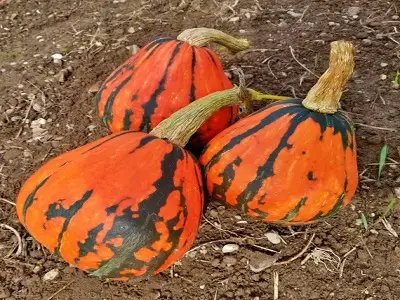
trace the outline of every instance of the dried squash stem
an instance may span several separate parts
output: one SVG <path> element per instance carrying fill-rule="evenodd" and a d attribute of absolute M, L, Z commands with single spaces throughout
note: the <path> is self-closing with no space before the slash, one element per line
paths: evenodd
<path fill-rule="evenodd" d="M 340 107 L 339 101 L 344 87 L 352 75 L 354 67 L 354 47 L 350 42 L 342 41 L 336 41 L 331 43 L 330 61 L 328 70 L 322 75 L 318 81 L 309 92 L 303 101 L 302 104 L 309 109 L 315 111 L 328 114 L 333 114 L 337 112 Z"/>
<path fill-rule="evenodd" d="M 193 28 L 183 31 L 177 38 L 178 40 L 186 42 L 193 46 L 203 47 L 212 42 L 219 44 L 227 48 L 234 53 L 248 49 L 250 45 L 248 40 L 240 38 L 236 38 L 216 29 L 204 28 Z"/>

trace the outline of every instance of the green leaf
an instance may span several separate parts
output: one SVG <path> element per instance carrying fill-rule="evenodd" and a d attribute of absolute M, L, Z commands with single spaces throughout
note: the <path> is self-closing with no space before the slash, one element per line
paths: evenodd
<path fill-rule="evenodd" d="M 400 77 L 400 72 L 398 71 L 397 70 L 394 80 L 391 82 L 395 85 L 399 85 Z"/>
<path fill-rule="evenodd" d="M 361 221 L 366 231 L 368 228 L 368 223 L 366 218 L 364 214 L 362 212 L 361 215 Z"/>
<path fill-rule="evenodd" d="M 384 145 L 381 150 L 380 154 L 379 165 L 378 176 L 378 180 L 380 179 L 381 173 L 385 164 L 387 156 L 388 150 L 388 146 L 386 145 Z"/>
<path fill-rule="evenodd" d="M 386 208 L 384 212 L 373 225 L 375 225 L 382 221 L 385 217 L 387 217 L 389 213 L 393 210 L 397 201 L 396 198 L 393 198 L 389 203 Z"/>

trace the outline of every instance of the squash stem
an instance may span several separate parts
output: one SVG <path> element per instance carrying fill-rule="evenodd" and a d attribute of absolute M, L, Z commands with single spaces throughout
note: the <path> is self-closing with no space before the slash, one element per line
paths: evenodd
<path fill-rule="evenodd" d="M 234 87 L 234 88 L 210 94 L 193 102 L 179 110 L 160 123 L 149 133 L 160 138 L 166 139 L 182 147 L 186 145 L 190 138 L 201 126 L 209 118 L 216 112 L 223 107 L 237 105 L 248 100 L 251 94 L 245 89 L 244 90 L 240 87 Z"/>
<path fill-rule="evenodd" d="M 231 89 L 221 91 L 210 94 L 191 103 L 187 106 L 179 110 L 160 123 L 149 133 L 160 138 L 166 139 L 182 147 L 184 147 L 192 136 L 201 126 L 208 119 L 215 113 L 222 108 L 229 106 L 235 106 L 243 103 L 247 104 L 252 101 L 275 100 L 283 100 L 289 98 L 264 94 L 257 91 L 247 88 L 242 84 Z"/>
<path fill-rule="evenodd" d="M 323 74 L 315 85 L 311 89 L 302 103 L 308 109 L 322 113 L 333 114 L 337 112 L 340 107 L 339 101 L 344 87 L 352 75 L 354 67 L 354 47 L 351 42 L 343 41 L 336 41 L 331 43 L 330 61 L 328 70 Z"/>
<path fill-rule="evenodd" d="M 252 95 L 252 101 L 260 101 L 269 100 L 280 101 L 285 100 L 292 99 L 292 97 L 281 96 L 268 94 L 264 94 L 259 92 L 252 89 L 248 89 L 248 90 Z"/>
<path fill-rule="evenodd" d="M 212 42 L 219 44 L 227 48 L 234 53 L 242 51 L 247 49 L 251 46 L 247 39 L 236 38 L 216 29 L 204 28 L 193 28 L 183 31 L 177 38 L 178 40 L 186 42 L 193 46 L 202 47 Z"/>

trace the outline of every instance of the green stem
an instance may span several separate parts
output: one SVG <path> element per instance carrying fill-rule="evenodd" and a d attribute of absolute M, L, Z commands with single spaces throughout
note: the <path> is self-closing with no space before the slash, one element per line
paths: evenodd
<path fill-rule="evenodd" d="M 227 48 L 234 53 L 248 49 L 250 45 L 248 40 L 240 38 L 236 38 L 218 30 L 207 28 L 194 28 L 183 31 L 177 38 L 178 40 L 186 42 L 193 46 L 202 47 L 207 45 L 212 42 L 219 44 Z"/>
<path fill-rule="evenodd" d="M 173 114 L 168 118 L 159 123 L 149 134 L 165 139 L 182 147 L 184 147 L 192 136 L 201 126 L 201 125 L 215 113 L 222 108 L 229 106 L 233 106 L 252 101 L 275 100 L 280 100 L 287 99 L 287 97 L 283 97 L 263 94 L 254 90 L 245 88 L 243 85 L 226 90 L 217 92 L 210 94 L 191 103 Z"/>

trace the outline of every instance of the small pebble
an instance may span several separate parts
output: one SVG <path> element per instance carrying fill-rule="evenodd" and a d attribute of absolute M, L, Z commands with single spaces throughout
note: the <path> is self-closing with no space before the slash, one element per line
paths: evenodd
<path fill-rule="evenodd" d="M 233 17 L 228 20 L 231 22 L 236 22 L 240 20 L 240 18 L 238 17 Z"/>
<path fill-rule="evenodd" d="M 239 250 L 239 246 L 236 244 L 227 244 L 223 246 L 222 251 L 224 253 L 231 253 L 236 251 Z"/>
<path fill-rule="evenodd" d="M 93 94 L 97 93 L 100 89 L 102 84 L 101 82 L 97 82 L 95 83 L 88 89 L 88 93 L 92 93 Z"/>
<path fill-rule="evenodd" d="M 264 253 L 258 252 L 254 253 L 253 253 L 251 259 L 250 257 L 249 264 L 250 270 L 256 273 L 262 272 L 264 270 L 270 267 L 277 261 L 277 257 L 271 256 Z"/>
<path fill-rule="evenodd" d="M 199 288 L 203 290 L 205 287 L 205 285 L 200 285 Z"/>
<path fill-rule="evenodd" d="M 361 10 L 361 8 L 359 7 L 349 7 L 347 11 L 347 14 L 350 16 L 354 16 L 359 14 Z"/>
<path fill-rule="evenodd" d="M 211 210 L 210 211 L 210 216 L 213 218 L 217 218 L 218 217 L 218 213 L 217 210 L 213 209 Z"/>
<path fill-rule="evenodd" d="M 362 40 L 362 44 L 368 46 L 372 44 L 372 41 L 369 39 L 367 38 Z"/>
<path fill-rule="evenodd" d="M 383 74 L 381 74 L 380 77 L 381 80 L 386 80 L 387 79 L 387 75 Z"/>
<path fill-rule="evenodd" d="M 386 63 L 382 62 L 380 65 L 381 67 L 385 67 L 388 66 L 388 63 Z"/>
<path fill-rule="evenodd" d="M 400 187 L 395 187 L 394 190 L 396 197 L 400 199 Z"/>
<path fill-rule="evenodd" d="M 231 256 L 225 256 L 223 259 L 223 264 L 224 262 L 227 266 L 231 266 L 236 264 L 237 263 L 237 259 Z"/>
<path fill-rule="evenodd" d="M 131 34 L 135 33 L 135 31 L 134 27 L 129 27 L 127 31 L 129 31 L 127 32 Z"/>
<path fill-rule="evenodd" d="M 295 18 L 300 18 L 303 14 L 302 13 L 298 13 L 291 11 L 289 11 L 286 13 Z"/>
<path fill-rule="evenodd" d="M 265 234 L 265 235 L 269 241 L 273 244 L 275 244 L 275 245 L 280 243 L 281 242 L 281 238 L 280 238 L 279 234 L 278 234 L 274 232 L 269 232 Z"/>
<path fill-rule="evenodd" d="M 51 281 L 55 279 L 59 274 L 59 270 L 58 269 L 54 269 L 46 273 L 43 277 L 43 281 Z"/>

